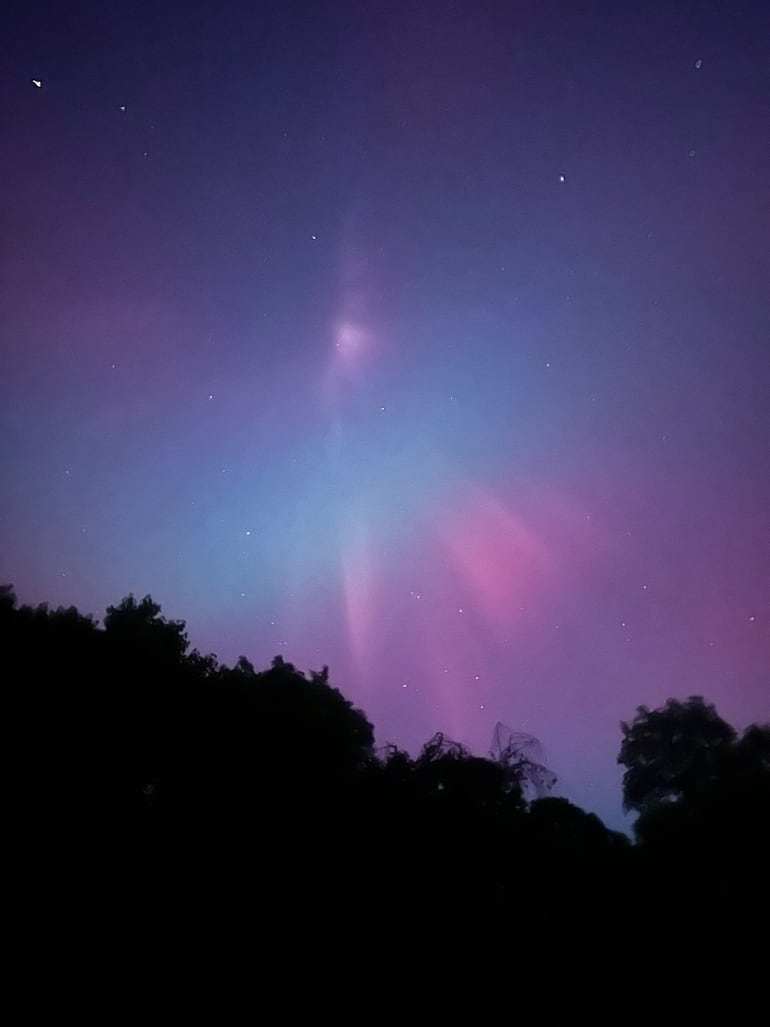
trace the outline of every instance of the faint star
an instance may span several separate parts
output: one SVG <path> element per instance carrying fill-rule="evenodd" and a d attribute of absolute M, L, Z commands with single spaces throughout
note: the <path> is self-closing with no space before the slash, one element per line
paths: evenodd
<path fill-rule="evenodd" d="M 700 69 L 701 68 L 703 63 L 702 59 L 698 59 L 695 63 L 695 67 L 696 69 Z"/>
<path fill-rule="evenodd" d="M 689 157 L 692 158 L 695 156 L 696 151 L 695 149 L 691 149 L 689 152 Z"/>
<path fill-rule="evenodd" d="M 126 112 L 126 105 L 121 105 L 118 109 L 122 112 Z"/>

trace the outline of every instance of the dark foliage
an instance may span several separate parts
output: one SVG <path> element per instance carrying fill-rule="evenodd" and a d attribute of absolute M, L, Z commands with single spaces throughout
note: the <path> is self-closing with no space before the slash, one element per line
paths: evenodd
<path fill-rule="evenodd" d="M 626 767 L 623 779 L 624 802 L 627 810 L 645 813 L 688 796 L 704 782 L 710 782 L 718 771 L 721 756 L 735 740 L 735 730 L 719 717 L 713 705 L 707 705 L 701 697 L 695 696 L 683 702 L 670 698 L 662 709 L 651 711 L 641 705 L 632 724 L 621 723 L 623 739 L 618 762 Z"/>
<path fill-rule="evenodd" d="M 721 992 L 731 1000 L 730 1023 L 752 1022 L 743 1011 L 761 991 L 767 917 L 766 876 L 770 860 L 770 727 L 754 725 L 739 736 L 704 700 L 670 701 L 659 711 L 640 707 L 633 723 L 621 727 L 625 803 L 637 813 L 636 844 L 562 798 L 547 797 L 556 779 L 541 761 L 536 741 L 498 725 L 489 757 L 480 759 L 439 733 L 414 757 L 393 747 L 375 751 L 372 724 L 331 685 L 327 668 L 305 675 L 279 657 L 263 672 L 242 658 L 231 668 L 190 648 L 183 622 L 166 620 L 150 596 L 109 607 L 102 627 L 76 610 L 20 607 L 7 587 L 0 590 L 0 629 L 11 761 L 10 804 L 14 805 L 12 891 L 21 899 L 15 948 L 29 994 L 43 995 L 58 1017 L 76 1009 L 78 1019 L 242 1023 L 282 1015 L 303 1004 L 337 1015 L 401 1015 L 428 1001 L 431 1012 L 475 1018 L 506 1010 L 512 995 L 544 1023 L 616 1022 L 633 994 L 634 1016 L 653 1015 L 665 985 L 668 1017 L 684 1001 L 687 1019 L 716 1011 Z"/>

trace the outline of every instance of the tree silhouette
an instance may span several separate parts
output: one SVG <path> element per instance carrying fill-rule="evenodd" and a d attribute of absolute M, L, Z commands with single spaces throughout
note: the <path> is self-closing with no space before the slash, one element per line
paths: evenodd
<path fill-rule="evenodd" d="M 178 666 L 189 646 L 184 621 L 170 621 L 161 615 L 161 608 L 148 594 L 138 602 L 129 594 L 116 606 L 108 607 L 104 620 L 104 627 L 107 640 L 115 655 L 124 665 L 132 668 L 142 664 L 157 669 Z"/>
<path fill-rule="evenodd" d="M 533 736 L 523 732 L 514 732 L 499 721 L 495 728 L 489 757 L 504 769 L 506 778 L 509 783 L 519 789 L 526 798 L 541 798 L 551 791 L 557 781 L 557 776 L 542 763 L 542 749 L 537 739 Z"/>
<path fill-rule="evenodd" d="M 64 979 L 81 966 L 119 994 L 153 967 L 166 983 L 174 976 L 184 993 L 193 977 L 205 977 L 255 1007 L 273 987 L 282 994 L 300 985 L 314 994 L 338 981 L 341 967 L 374 995 L 401 984 L 404 998 L 439 981 L 474 999 L 488 982 L 511 979 L 547 1001 L 553 1022 L 573 1022 L 578 981 L 602 972 L 653 979 L 652 964 L 729 980 L 732 989 L 756 956 L 755 928 L 770 916 L 762 899 L 770 856 L 770 725 L 752 725 L 739 736 L 703 699 L 670 700 L 660 709 L 641 708 L 623 731 L 620 754 L 626 808 L 638 812 L 634 844 L 567 800 L 546 796 L 554 782 L 535 739 L 498 724 L 486 759 L 437 732 L 415 757 L 391 745 L 377 752 L 368 717 L 331 685 L 328 668 L 304 673 L 279 656 L 261 670 L 243 656 L 231 667 L 190 647 L 183 621 L 167 620 L 151 597 L 125 599 L 107 610 L 103 626 L 74 609 L 20 606 L 8 585 L 0 589 L 0 643 L 10 705 L 23 857 L 31 924 L 79 923 L 82 944 L 69 937 L 55 949 Z"/>
<path fill-rule="evenodd" d="M 534 800 L 530 806 L 528 819 L 530 827 L 536 834 L 541 845 L 582 854 L 592 854 L 611 847 L 625 848 L 629 843 L 627 836 L 607 829 L 598 816 L 586 812 L 563 797 L 547 797 Z"/>
<path fill-rule="evenodd" d="M 623 796 L 625 809 L 645 813 L 662 804 L 678 801 L 715 770 L 719 757 L 735 739 L 735 730 L 719 717 L 713 705 L 707 705 L 701 697 L 693 696 L 683 702 L 670 698 L 661 709 L 653 710 L 640 706 L 632 723 L 620 723 L 623 736 L 618 762 L 626 767 L 623 777 Z"/>

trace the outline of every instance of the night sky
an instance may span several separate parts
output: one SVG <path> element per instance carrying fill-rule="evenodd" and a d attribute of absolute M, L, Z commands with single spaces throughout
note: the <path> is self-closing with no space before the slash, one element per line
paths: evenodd
<path fill-rule="evenodd" d="M 72 604 L 98 615 L 128 592 L 153 595 L 168 616 L 186 619 L 192 644 L 231 663 L 241 652 L 262 667 L 278 652 L 304 670 L 330 664 L 332 680 L 374 720 L 378 739 L 414 750 L 439 728 L 484 754 L 497 721 L 538 736 L 567 796 L 617 826 L 620 820 L 619 720 L 671 696 L 703 695 L 739 728 L 770 714 L 770 325 L 767 284 L 766 19 L 760 2 L 325 2 L 14 3 L 2 16 L 0 84 L 0 459 L 0 574 L 26 603 Z"/>

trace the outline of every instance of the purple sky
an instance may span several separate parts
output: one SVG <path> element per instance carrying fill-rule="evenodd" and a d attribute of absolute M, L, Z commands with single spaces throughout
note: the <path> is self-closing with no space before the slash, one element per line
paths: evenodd
<path fill-rule="evenodd" d="M 169 616 L 185 618 L 193 645 L 230 662 L 243 652 L 261 666 L 279 652 L 303 668 L 330 664 L 333 682 L 369 713 L 379 736 L 413 750 L 439 728 L 485 753 L 497 721 L 538 736 L 567 796 L 619 825 L 618 721 L 671 695 L 704 694 L 738 727 L 770 715 L 770 329 L 767 299 L 766 17 L 761 3 L 284 2 L 15 4 L 2 17 L 1 119 L 0 350 L 0 574 L 26 602 L 73 603 L 99 615 L 126 593 L 153 594 Z"/>

